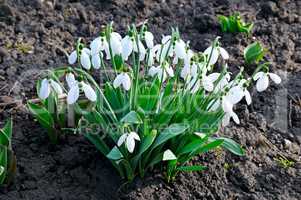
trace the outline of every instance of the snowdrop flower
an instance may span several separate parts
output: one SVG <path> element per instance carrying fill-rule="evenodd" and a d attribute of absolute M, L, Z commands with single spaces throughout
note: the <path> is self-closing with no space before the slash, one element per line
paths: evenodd
<path fill-rule="evenodd" d="M 262 92 L 262 91 L 266 90 L 269 84 L 269 78 L 267 77 L 270 77 L 274 83 L 279 84 L 281 83 L 281 79 L 277 74 L 266 72 L 268 73 L 261 72 L 259 72 L 255 74 L 253 78 L 256 82 L 256 88 L 258 92 Z"/>
<path fill-rule="evenodd" d="M 218 73 L 213 73 L 207 76 L 205 73 L 203 73 L 202 78 L 202 85 L 206 91 L 211 92 L 214 90 L 214 83 L 218 78 L 221 75 Z"/>
<path fill-rule="evenodd" d="M 91 68 L 91 62 L 90 58 L 91 52 L 88 48 L 84 48 L 81 50 L 80 57 L 80 62 L 83 67 L 84 68 L 88 70 Z M 70 64 L 74 64 L 77 60 L 78 57 L 77 52 L 75 49 L 68 57 L 68 63 Z"/>
<path fill-rule="evenodd" d="M 144 36 L 145 42 L 147 46 L 149 49 L 153 48 L 154 44 L 154 37 L 152 33 L 147 31 L 143 34 L 146 34 Z"/>
<path fill-rule="evenodd" d="M 183 78 L 185 80 L 189 80 L 191 76 L 192 77 L 196 77 L 197 75 L 198 67 L 196 63 L 194 63 L 190 66 L 191 65 L 184 65 L 184 67 L 182 69 L 180 74 L 181 78 Z"/>
<path fill-rule="evenodd" d="M 246 82 L 246 80 L 244 79 L 240 81 L 239 84 L 231 88 L 228 92 L 226 96 L 229 101 L 233 104 L 236 104 L 243 99 L 244 96 L 248 105 L 250 105 L 252 101 L 251 96 L 249 92 L 245 86 L 244 85 Z"/>
<path fill-rule="evenodd" d="M 222 125 L 225 126 L 227 126 L 230 122 L 231 117 L 237 125 L 238 123 L 239 125 L 240 121 L 237 115 L 233 110 L 233 104 L 225 97 L 223 97 L 222 100 L 222 108 L 225 113 L 224 117 L 222 121 Z"/>
<path fill-rule="evenodd" d="M 101 36 L 96 38 L 91 42 L 90 46 L 91 52 L 92 55 L 99 54 L 99 52 L 103 51 L 104 50 L 108 47 L 108 44 L 105 38 L 106 37 Z"/>
<path fill-rule="evenodd" d="M 67 78 L 66 76 L 66 81 L 68 78 L 68 81 L 67 82 L 70 88 L 70 89 L 67 95 L 67 100 L 68 104 L 73 104 L 78 100 L 80 92 L 80 86 L 83 91 L 85 95 L 90 101 L 95 102 L 97 98 L 97 96 L 95 92 L 91 86 L 87 84 L 82 81 L 80 82 L 73 80 L 72 76 L 71 75 Z"/>
<path fill-rule="evenodd" d="M 48 98 L 50 94 L 52 88 L 58 95 L 60 95 L 64 92 L 63 91 L 60 85 L 60 84 L 55 81 L 54 81 L 51 79 L 49 80 L 45 78 L 45 79 L 42 80 L 40 90 L 38 95 L 40 99 L 44 100 Z"/>
<path fill-rule="evenodd" d="M 204 52 L 204 54 L 208 56 L 208 60 L 209 58 L 210 57 L 210 60 L 208 61 L 210 65 L 214 65 L 217 61 L 220 54 L 224 60 L 225 60 L 229 59 L 229 55 L 227 51 L 223 48 L 218 46 L 217 47 L 213 47 L 212 45 L 208 47 Z M 212 51 L 212 55 L 211 53 Z M 211 58 L 210 56 L 211 55 Z"/>
<path fill-rule="evenodd" d="M 156 58 L 158 62 L 162 62 L 166 55 L 167 56 L 172 56 L 173 54 L 173 49 L 171 45 L 170 47 L 171 43 L 171 36 L 169 35 L 167 36 L 163 36 L 162 40 L 161 41 L 162 45 L 161 43 L 159 50 L 157 51 Z"/>
<path fill-rule="evenodd" d="M 115 81 L 114 79 L 113 84 L 114 88 L 120 87 L 121 86 L 126 90 L 128 91 L 130 89 L 131 85 L 131 81 L 130 77 L 126 72 L 125 74 L 124 72 L 116 76 Z"/>
<path fill-rule="evenodd" d="M 140 52 L 139 56 L 139 60 L 142 61 L 144 60 L 146 54 L 146 50 L 144 46 L 140 40 L 138 40 L 138 46 L 136 42 L 135 43 L 133 47 L 134 52 L 138 52 L 138 47 L 139 49 L 139 54 Z"/>
<path fill-rule="evenodd" d="M 126 133 L 122 135 L 121 136 L 118 141 L 117 144 L 120 147 L 124 142 L 126 147 L 130 153 L 134 153 L 133 152 L 135 148 L 135 140 L 140 141 L 140 139 L 139 135 L 135 132 L 129 132 L 131 133 Z"/>
<path fill-rule="evenodd" d="M 163 79 L 162 80 L 164 83 L 165 79 L 166 81 L 167 75 L 171 77 L 175 76 L 174 75 L 174 72 L 171 66 L 170 67 L 168 63 L 166 63 L 156 67 L 152 66 L 149 70 L 148 74 L 153 77 L 154 77 L 156 74 L 159 80 Z"/>

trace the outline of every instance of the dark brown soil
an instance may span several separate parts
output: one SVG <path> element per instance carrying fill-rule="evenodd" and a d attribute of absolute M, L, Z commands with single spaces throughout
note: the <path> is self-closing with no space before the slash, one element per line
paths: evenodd
<path fill-rule="evenodd" d="M 0 103 L 8 103 L 8 106 L 0 106 L 0 121 L 2 122 L 12 114 L 14 118 L 14 136 L 13 145 L 18 161 L 18 171 L 13 185 L 0 191 L 0 200 L 17 200 L 21 199 L 36 200 L 53 200 L 144 199 L 238 199 L 267 200 L 274 199 L 285 200 L 292 199 L 297 200 L 301 199 L 301 171 L 300 156 L 301 134 L 301 101 L 297 101 L 301 94 L 301 0 L 260 1 L 254 0 L 216 0 L 212 1 L 200 0 L 104 0 L 100 1 L 54 0 L 0 0 Z M 9 104 L 19 100 L 24 101 L 35 96 L 34 85 L 42 69 L 56 67 L 66 63 L 65 51 L 69 52 L 78 37 L 90 39 L 96 37 L 102 25 L 114 20 L 116 29 L 123 31 L 130 22 L 139 22 L 149 19 L 150 30 L 155 33 L 157 40 L 162 34 L 170 32 L 170 26 L 178 26 L 184 39 L 191 41 L 191 46 L 197 50 L 204 50 L 212 39 L 218 35 L 222 36 L 222 43 L 232 55 L 230 62 L 233 69 L 243 64 L 242 51 L 244 47 L 255 39 L 261 41 L 269 50 L 268 60 L 272 62 L 272 70 L 281 75 L 283 82 L 280 86 L 272 86 L 266 92 L 258 94 L 253 90 L 254 102 L 250 107 L 242 105 L 238 108 L 242 121 L 241 125 L 227 128 L 220 133 L 235 139 L 245 147 L 248 154 L 244 157 L 238 157 L 223 151 L 216 151 L 194 160 L 209 166 L 209 170 L 201 173 L 190 173 L 180 174 L 174 183 L 168 185 L 157 172 L 149 173 L 145 179 L 136 178 L 133 184 L 122 187 L 123 183 L 109 163 L 93 146 L 80 136 L 71 135 L 64 139 L 56 146 L 50 145 L 45 132 L 24 109 L 21 104 Z M 222 34 L 216 20 L 216 14 L 228 14 L 238 10 L 247 21 L 255 21 L 254 38 L 243 35 Z M 294 165 L 288 168 L 281 166 L 275 159 L 281 155 L 293 161 Z"/>

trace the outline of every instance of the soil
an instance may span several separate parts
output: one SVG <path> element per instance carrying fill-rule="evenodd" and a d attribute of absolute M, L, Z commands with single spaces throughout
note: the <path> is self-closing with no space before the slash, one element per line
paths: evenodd
<path fill-rule="evenodd" d="M 71 0 L 0 0 L 0 105 L 4 102 L 7 106 L 0 106 L 0 121 L 2 122 L 10 116 L 14 116 L 14 126 L 13 147 L 17 157 L 17 174 L 14 182 L 10 187 L 0 189 L 0 200 L 59 200 L 142 199 L 209 199 L 296 200 L 301 199 L 301 166 L 300 162 L 301 126 L 301 89 L 301 1 L 297 0 L 264 1 L 250 0 L 235 1 L 237 0 L 212 1 L 198 0 L 105 0 L 99 1 L 87 0 L 83 1 Z M 271 71 L 277 72 L 284 79 L 280 86 L 273 85 L 263 93 L 252 91 L 254 103 L 250 106 L 240 105 L 237 110 L 243 122 L 238 126 L 233 125 L 223 130 L 219 134 L 231 137 L 243 145 L 247 153 L 246 157 L 238 157 L 224 151 L 215 151 L 193 160 L 209 166 L 209 170 L 199 173 L 184 173 L 179 175 L 174 183 L 168 184 L 157 171 L 149 173 L 145 179 L 136 178 L 132 184 L 124 186 L 124 181 L 120 179 L 108 161 L 88 142 L 81 136 L 69 135 L 56 146 L 50 144 L 45 132 L 26 111 L 22 105 L 29 99 L 35 97 L 35 83 L 43 69 L 53 68 L 67 63 L 65 52 L 70 52 L 77 38 L 82 37 L 89 40 L 97 36 L 102 25 L 106 24 L 113 20 L 118 31 L 124 32 L 128 24 L 132 22 L 139 23 L 146 19 L 157 40 L 164 34 L 168 34 L 171 26 L 178 26 L 183 38 L 190 41 L 194 50 L 204 50 L 217 35 L 222 36 L 222 44 L 231 53 L 230 67 L 234 70 L 243 64 L 242 52 L 245 46 L 256 39 L 262 42 L 269 51 L 267 58 L 271 63 Z M 255 22 L 255 27 L 251 38 L 241 34 L 222 34 L 216 18 L 218 14 L 227 15 L 239 10 L 245 20 Z M 277 160 L 281 155 L 295 163 L 290 167 L 282 166 Z M 255 69 L 246 69 L 250 72 Z"/>

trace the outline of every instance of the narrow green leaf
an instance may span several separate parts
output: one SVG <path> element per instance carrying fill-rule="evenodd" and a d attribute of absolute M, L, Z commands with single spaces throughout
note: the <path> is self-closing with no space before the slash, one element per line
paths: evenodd
<path fill-rule="evenodd" d="M 30 111 L 36 118 L 40 123 L 42 126 L 48 129 L 52 129 L 54 125 L 54 121 L 50 113 L 43 107 L 36 104 L 34 104 L 30 102 L 27 103 L 29 104 L 27 104 Z"/>
<path fill-rule="evenodd" d="M 2 130 L 9 140 L 11 140 L 12 135 L 12 131 L 13 125 L 12 119 L 8 120 L 7 122 Z"/>
<path fill-rule="evenodd" d="M 228 150 L 234 154 L 240 156 L 244 156 L 245 154 L 245 153 L 242 147 L 237 143 L 233 140 L 228 138 L 223 137 L 219 137 L 218 139 L 222 139 L 224 140 L 222 144 L 222 147 Z"/>

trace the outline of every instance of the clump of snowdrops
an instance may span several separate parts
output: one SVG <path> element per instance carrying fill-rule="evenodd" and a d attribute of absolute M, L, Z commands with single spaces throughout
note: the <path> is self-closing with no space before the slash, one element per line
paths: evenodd
<path fill-rule="evenodd" d="M 12 129 L 13 127 L 12 120 L 8 120 L 4 127 L 0 130 L 0 186 L 5 186 L 9 185 L 12 181 L 16 171 L 16 158 L 12 149 L 12 141 L 11 143 L 12 137 Z"/>
<path fill-rule="evenodd" d="M 122 177 L 132 181 L 136 175 L 144 176 L 146 171 L 160 165 L 164 167 L 167 180 L 171 181 L 180 171 L 197 171 L 207 169 L 202 163 L 190 166 L 189 161 L 194 157 L 219 147 L 222 147 L 239 156 L 244 155 L 244 150 L 234 140 L 218 135 L 219 127 L 228 125 L 232 119 L 237 125 L 241 122 L 234 109 L 236 104 L 243 100 L 249 105 L 252 101 L 249 89 L 252 83 L 256 80 L 256 88 L 260 93 L 268 87 L 270 77 L 277 85 L 281 81 L 278 75 L 270 72 L 267 64 L 258 65 L 252 76 L 246 76 L 243 66 L 237 74 L 232 74 L 229 70 L 227 62 L 230 56 L 217 37 L 208 48 L 201 52 L 194 51 L 189 47 L 189 43 L 182 40 L 177 29 L 172 29 L 171 35 L 163 35 L 159 43 L 155 44 L 154 36 L 144 24 L 139 29 L 134 26 L 129 26 L 126 34 L 122 36 L 113 30 L 111 23 L 93 41 L 84 43 L 80 38 L 68 58 L 69 66 L 59 68 L 49 71 L 49 76 L 38 82 L 38 95 L 41 101 L 37 103 L 29 103 L 29 107 L 42 125 L 46 127 L 51 138 L 57 138 L 58 127 L 63 128 L 73 128 L 66 125 L 66 109 L 75 113 L 75 120 L 78 125 L 73 129 L 83 135 L 95 145 L 98 150 L 109 159 Z M 52 113 L 49 109 L 49 102 L 54 102 L 52 109 Z"/>

